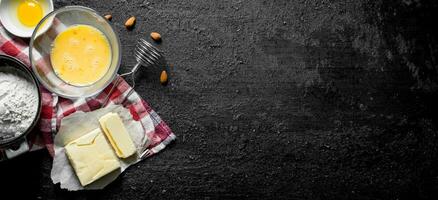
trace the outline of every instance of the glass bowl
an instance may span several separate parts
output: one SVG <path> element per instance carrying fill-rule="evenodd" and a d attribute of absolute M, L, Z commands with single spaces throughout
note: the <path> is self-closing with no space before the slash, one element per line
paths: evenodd
<path fill-rule="evenodd" d="M 90 8 L 79 6 L 67 6 L 50 13 L 43 18 L 36 27 L 32 35 L 30 42 L 29 56 L 33 72 L 41 84 L 50 91 L 62 97 L 73 99 L 92 96 L 98 94 L 107 86 L 111 83 L 116 76 L 120 65 L 121 53 L 120 41 L 118 36 L 106 19 Z M 52 44 L 57 35 L 69 27 L 76 25 L 88 25 L 98 29 L 106 36 L 110 45 L 111 53 L 111 61 L 108 70 L 104 76 L 92 84 L 83 86 L 73 85 L 69 84 L 57 76 L 51 63 L 50 58 L 50 53 L 53 46 Z"/>

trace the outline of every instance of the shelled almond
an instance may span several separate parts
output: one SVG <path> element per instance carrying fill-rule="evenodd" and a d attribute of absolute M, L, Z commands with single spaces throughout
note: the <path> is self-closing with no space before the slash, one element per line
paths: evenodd
<path fill-rule="evenodd" d="M 152 32 L 151 31 L 150 36 L 154 41 L 160 41 L 161 39 L 161 34 L 157 32 Z"/>
<path fill-rule="evenodd" d="M 168 76 L 166 71 L 164 69 L 161 73 L 160 78 L 160 83 L 163 85 L 167 84 L 168 80 Z"/>
<path fill-rule="evenodd" d="M 112 20 L 112 15 L 109 14 L 104 16 L 108 21 L 110 21 Z"/>
<path fill-rule="evenodd" d="M 129 18 L 125 23 L 125 27 L 128 29 L 132 29 L 135 24 L 136 20 L 137 19 L 133 16 Z"/>

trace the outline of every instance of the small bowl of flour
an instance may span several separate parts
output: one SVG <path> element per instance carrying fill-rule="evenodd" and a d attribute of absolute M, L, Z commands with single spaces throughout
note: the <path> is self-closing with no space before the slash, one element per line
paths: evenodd
<path fill-rule="evenodd" d="M 39 118 L 41 102 L 41 98 L 38 86 L 35 78 L 30 71 L 24 64 L 17 60 L 8 56 L 0 55 L 0 147 L 6 148 L 13 143 L 23 142 L 19 139 L 22 138 L 33 129 Z"/>

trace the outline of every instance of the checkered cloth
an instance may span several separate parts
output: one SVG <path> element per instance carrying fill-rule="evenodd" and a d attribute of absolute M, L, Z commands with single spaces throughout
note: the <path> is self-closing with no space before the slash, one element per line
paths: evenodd
<path fill-rule="evenodd" d="M 113 85 L 117 81 L 113 81 L 103 92 L 93 97 L 74 100 L 67 99 L 60 97 L 52 93 L 40 85 L 42 96 L 42 107 L 40 119 L 38 126 L 39 130 L 33 132 L 27 137 L 32 151 L 45 147 L 52 156 L 54 156 L 53 138 L 59 128 L 63 118 L 77 111 L 81 111 L 88 112 L 100 108 Z M 147 156 L 150 156 L 165 148 L 168 144 L 176 138 L 176 137 L 168 126 L 146 102 L 134 91 L 128 96 L 131 86 L 119 76 L 122 80 L 111 93 L 109 103 L 121 104 L 129 110 L 134 120 L 141 122 L 144 131 L 151 142 L 147 149 L 148 153 Z M 28 55 L 29 49 L 28 44 L 19 38 L 9 34 L 0 23 L 0 54 L 5 54 L 16 58 L 24 63 L 28 66 L 31 66 Z"/>

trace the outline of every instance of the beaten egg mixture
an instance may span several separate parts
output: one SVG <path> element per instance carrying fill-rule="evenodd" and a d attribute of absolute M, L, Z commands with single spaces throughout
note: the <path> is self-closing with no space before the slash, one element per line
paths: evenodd
<path fill-rule="evenodd" d="M 79 86 L 83 86 L 92 84 L 102 78 L 107 72 L 111 62 L 111 50 L 110 45 L 105 35 L 97 29 L 88 25 L 76 25 L 68 28 L 57 36 L 53 42 L 53 46 L 50 57 L 52 65 L 56 74 L 64 81 L 69 84 Z"/>

